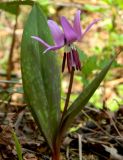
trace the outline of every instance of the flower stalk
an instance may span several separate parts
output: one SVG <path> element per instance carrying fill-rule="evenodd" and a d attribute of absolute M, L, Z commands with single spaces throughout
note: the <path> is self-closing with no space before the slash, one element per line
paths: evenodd
<path fill-rule="evenodd" d="M 62 121 L 67 110 L 68 109 L 70 97 L 73 83 L 74 75 L 75 68 L 73 67 L 72 66 L 70 73 L 70 77 L 68 90 L 67 94 L 64 108 L 61 119 L 60 124 L 61 126 L 62 122 Z M 62 140 L 63 134 L 58 134 L 58 138 L 57 136 L 54 146 L 54 150 L 52 154 L 52 160 L 60 160 L 60 148 Z"/>
<path fill-rule="evenodd" d="M 68 108 L 70 97 L 73 83 L 74 75 L 75 68 L 73 66 L 70 73 L 70 78 L 68 90 L 66 99 L 64 109 L 62 114 L 61 123 L 63 119 L 66 112 Z"/>
<path fill-rule="evenodd" d="M 60 146 L 58 149 L 57 145 L 55 148 L 54 146 L 54 152 L 52 154 L 52 160 L 60 160 Z"/>

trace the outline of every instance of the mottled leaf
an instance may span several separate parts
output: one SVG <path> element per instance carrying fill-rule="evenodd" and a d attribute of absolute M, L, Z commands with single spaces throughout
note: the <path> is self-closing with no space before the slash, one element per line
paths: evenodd
<path fill-rule="evenodd" d="M 111 60 L 109 64 L 105 66 L 102 70 L 96 77 L 82 92 L 78 97 L 70 106 L 65 115 L 62 123 L 62 127 L 61 128 L 62 132 L 61 132 L 62 134 L 67 130 L 71 123 L 78 114 L 87 103 L 94 93 L 99 86 L 102 81 L 104 78 L 106 74 L 110 68 L 112 63 L 114 59 L 112 60 Z"/>
<path fill-rule="evenodd" d="M 54 140 L 55 140 L 56 133 L 59 125 L 60 115 L 60 74 L 59 67 L 57 61 L 56 54 L 52 52 L 48 52 L 47 54 L 43 54 L 44 48 L 40 43 L 31 38 L 32 35 L 38 36 L 47 41 L 47 43 L 51 44 L 53 43 L 52 39 L 47 23 L 47 21 L 41 9 L 38 5 L 34 5 L 34 6 L 30 14 L 26 24 L 24 30 L 22 41 L 21 58 L 22 76 L 23 80 L 24 91 L 28 101 L 29 102 L 32 113 L 40 129 L 44 135 L 48 142 L 52 150 L 52 145 Z"/>

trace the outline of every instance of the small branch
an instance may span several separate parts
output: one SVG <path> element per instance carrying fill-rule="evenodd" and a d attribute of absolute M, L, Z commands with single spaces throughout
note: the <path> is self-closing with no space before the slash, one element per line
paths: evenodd
<path fill-rule="evenodd" d="M 79 152 L 79 160 L 82 160 L 82 135 L 78 134 L 78 142 L 79 146 L 78 144 Z"/>
<path fill-rule="evenodd" d="M 7 75 L 6 79 L 9 80 L 11 79 L 11 72 L 13 68 L 12 60 L 14 48 L 15 40 L 16 36 L 17 22 L 18 18 L 18 14 L 19 10 L 18 12 L 19 8 L 19 5 L 18 7 L 15 19 L 15 23 L 13 33 L 13 34 L 12 38 L 13 36 L 10 50 L 8 61 Z M 6 87 L 7 87 L 7 86 L 6 85 Z"/>

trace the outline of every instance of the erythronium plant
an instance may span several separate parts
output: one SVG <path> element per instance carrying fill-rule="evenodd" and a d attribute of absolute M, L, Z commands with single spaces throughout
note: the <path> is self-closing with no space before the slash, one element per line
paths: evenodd
<path fill-rule="evenodd" d="M 83 33 L 80 24 L 80 11 L 77 11 L 76 15 L 74 19 L 73 26 L 69 23 L 65 17 L 61 17 L 61 25 L 63 30 L 61 30 L 57 24 L 53 20 L 49 20 L 47 26 L 47 21 L 41 9 L 37 3 L 33 7 L 26 24 L 24 30 L 22 41 L 21 50 L 21 63 L 24 92 L 33 116 L 40 130 L 44 136 L 51 150 L 53 160 L 60 160 L 60 148 L 63 137 L 74 119 L 89 100 L 101 82 L 104 78 L 111 65 L 113 60 L 110 61 L 104 68 L 94 79 L 82 92 L 76 99 L 68 108 L 74 74 L 74 69 L 81 70 L 81 65 L 78 54 L 77 50 L 73 44 L 73 42 L 82 40 L 84 36 L 90 29 L 99 19 L 94 20 L 86 29 Z M 64 46 L 65 48 L 62 65 L 62 71 L 64 71 L 66 59 L 69 73 L 70 71 L 70 81 L 64 109 L 63 113 L 61 115 L 60 108 L 60 103 L 61 99 L 60 92 L 61 94 L 60 86 L 61 82 L 60 75 L 60 71 L 56 55 L 52 52 Z M 49 45 L 54 43 L 56 45 Z"/>

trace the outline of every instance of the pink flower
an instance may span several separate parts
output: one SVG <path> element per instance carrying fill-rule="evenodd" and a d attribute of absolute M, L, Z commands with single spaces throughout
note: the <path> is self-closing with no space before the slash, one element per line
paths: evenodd
<path fill-rule="evenodd" d="M 96 19 L 91 22 L 87 27 L 85 31 L 83 33 L 80 23 L 80 16 L 81 12 L 79 9 L 76 14 L 74 19 L 73 26 L 71 25 L 67 19 L 63 16 L 62 16 L 60 20 L 61 24 L 63 30 L 61 30 L 57 24 L 57 23 L 52 20 L 48 20 L 48 25 L 51 31 L 51 33 L 53 37 L 55 45 L 52 45 L 54 46 L 48 44 L 42 39 L 36 36 L 30 36 L 34 39 L 38 41 L 46 47 L 46 50 L 43 52 L 45 53 L 48 51 L 52 50 L 56 50 L 61 48 L 65 46 L 64 56 L 63 59 L 62 68 L 62 72 L 64 71 L 66 59 L 67 61 L 67 66 L 70 73 L 72 68 L 79 70 L 81 70 L 81 64 L 80 62 L 78 53 L 74 45 L 73 46 L 73 42 L 77 41 L 81 41 L 86 33 L 90 30 L 92 26 L 100 20 L 101 19 Z"/>

